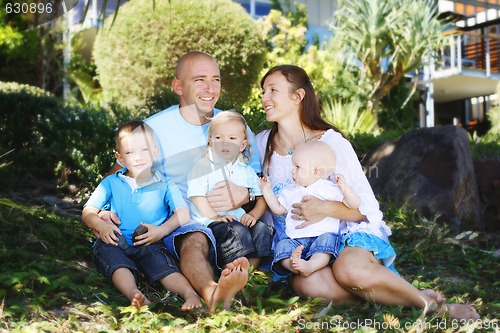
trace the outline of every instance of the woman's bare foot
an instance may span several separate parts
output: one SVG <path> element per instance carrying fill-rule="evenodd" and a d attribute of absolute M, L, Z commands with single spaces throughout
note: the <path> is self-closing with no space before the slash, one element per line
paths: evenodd
<path fill-rule="evenodd" d="M 136 293 L 131 301 L 131 306 L 135 306 L 139 312 L 142 305 L 150 305 L 151 303 L 151 302 L 146 296 L 141 293 Z"/>
<path fill-rule="evenodd" d="M 480 319 L 480 317 L 473 306 L 466 304 L 443 304 L 437 311 L 438 314 L 443 314 L 447 313 L 450 319 L 456 319 L 473 320 Z"/>
<path fill-rule="evenodd" d="M 431 303 L 440 304 L 444 303 L 446 299 L 443 295 L 443 294 L 434 290 L 430 289 L 424 289 L 426 290 L 421 290 L 420 293 L 421 293 L 423 298 L 427 301 L 430 307 Z"/>
<path fill-rule="evenodd" d="M 222 302 L 222 309 L 229 309 L 233 297 L 246 285 L 248 278 L 249 261 L 245 257 L 241 257 L 228 264 L 225 269 L 221 272 L 221 275 L 217 285 L 208 304 L 210 312 L 214 312 L 219 302 Z"/>
<path fill-rule="evenodd" d="M 200 297 L 196 294 L 194 292 L 194 294 L 187 296 L 184 303 L 181 307 L 181 311 L 190 311 L 190 310 L 202 308 L 202 305 Z"/>
<path fill-rule="evenodd" d="M 426 289 L 421 291 L 422 296 L 429 302 L 429 308 L 431 312 L 435 312 L 441 315 L 447 313 L 450 319 L 463 319 L 467 320 L 472 319 L 479 319 L 480 317 L 473 306 L 465 304 L 444 304 L 446 299 L 441 293 L 430 289 Z"/>

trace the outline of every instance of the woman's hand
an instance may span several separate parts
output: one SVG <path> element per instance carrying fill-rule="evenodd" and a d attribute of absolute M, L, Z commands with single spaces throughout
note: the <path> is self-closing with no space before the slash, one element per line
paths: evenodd
<path fill-rule="evenodd" d="M 300 229 L 317 222 L 329 216 L 328 213 L 330 203 L 331 202 L 319 199 L 317 197 L 306 195 L 308 196 L 304 196 L 301 202 L 293 204 L 292 215 L 292 219 L 302 221 L 304 222 L 295 228 Z"/>
<path fill-rule="evenodd" d="M 343 202 L 337 201 L 331 201 L 318 199 L 317 197 L 308 195 L 303 197 L 302 202 L 293 204 L 292 217 L 294 220 L 305 221 L 295 228 L 300 229 L 317 222 L 327 217 L 331 217 L 348 221 L 357 222 L 366 219 L 366 216 L 360 213 L 358 209 L 348 208 Z"/>

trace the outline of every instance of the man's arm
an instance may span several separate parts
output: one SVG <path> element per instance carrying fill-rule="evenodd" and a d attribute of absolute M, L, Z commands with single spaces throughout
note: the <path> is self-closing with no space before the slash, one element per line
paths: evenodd
<path fill-rule="evenodd" d="M 249 202 L 249 195 L 248 188 L 238 186 L 231 182 L 227 181 L 221 181 L 215 185 L 211 191 L 207 192 L 206 197 L 210 205 L 214 211 L 218 212 L 222 212 L 232 210 L 239 208 L 245 204 Z"/>
<path fill-rule="evenodd" d="M 86 206 L 83 210 L 82 215 L 82 219 L 85 224 L 91 229 L 97 237 L 101 238 L 105 243 L 110 244 L 117 245 L 118 238 L 116 237 L 115 232 L 121 234 L 120 230 L 115 224 L 104 221 L 98 215 L 100 209 L 90 206 Z"/>

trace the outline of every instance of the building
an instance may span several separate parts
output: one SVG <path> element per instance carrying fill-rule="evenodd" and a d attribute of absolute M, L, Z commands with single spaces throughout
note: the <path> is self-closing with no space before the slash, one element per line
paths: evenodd
<path fill-rule="evenodd" d="M 452 18 L 459 34 L 449 37 L 449 44 L 442 52 L 442 57 L 438 63 L 434 63 L 424 69 L 419 77 L 419 90 L 421 95 L 420 116 L 420 127 L 449 124 L 460 125 L 470 130 L 478 129 L 479 133 L 486 124 L 486 113 L 496 99 L 496 90 L 500 80 L 500 0 L 436 0 L 440 15 Z M 337 0 L 295 0 L 295 2 L 307 4 L 309 19 L 309 37 L 317 34 L 321 40 L 326 40 L 331 35 L 328 26 L 337 7 Z M 243 5 L 252 16 L 257 18 L 267 14 L 271 8 L 271 0 L 235 0 Z"/>
<path fill-rule="evenodd" d="M 420 114 L 420 127 L 449 124 L 455 124 L 471 130 L 476 129 L 480 132 L 485 123 L 486 113 L 496 99 L 496 90 L 500 80 L 500 0 L 435 0 L 441 15 L 452 18 L 459 33 L 449 37 L 449 44 L 442 52 L 440 60 L 423 69 L 418 79 L 421 97 Z M 337 8 L 337 0 L 290 0 L 291 3 L 303 3 L 307 6 L 309 23 L 308 38 L 319 37 L 322 42 L 326 40 L 332 35 L 328 27 Z M 80 22 L 85 6 L 90 5 L 85 21 L 75 26 L 89 37 L 85 40 L 92 40 L 101 21 L 99 16 L 102 10 L 103 0 L 87 0 L 78 2 L 72 21 Z M 271 9 L 272 0 L 232 0 L 242 5 L 255 19 L 267 15 Z M 106 5 L 106 15 L 112 13 L 120 2 L 125 4 L 126 0 L 107 0 Z M 90 55 L 91 49 L 88 47 L 82 51 Z"/>

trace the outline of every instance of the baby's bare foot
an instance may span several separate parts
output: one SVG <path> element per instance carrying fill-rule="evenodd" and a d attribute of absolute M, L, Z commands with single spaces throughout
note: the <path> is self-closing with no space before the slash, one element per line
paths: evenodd
<path fill-rule="evenodd" d="M 292 253 L 290 259 L 292 268 L 292 272 L 295 274 L 300 274 L 301 272 L 295 268 L 295 263 L 299 260 L 301 260 L 301 255 L 304 248 L 304 246 L 303 245 L 299 245 Z"/>
<path fill-rule="evenodd" d="M 297 271 L 303 276 L 306 277 L 312 274 L 315 270 L 311 266 L 310 262 L 300 258 L 298 259 L 294 259 L 294 261 L 292 261 L 292 267 Z"/>

